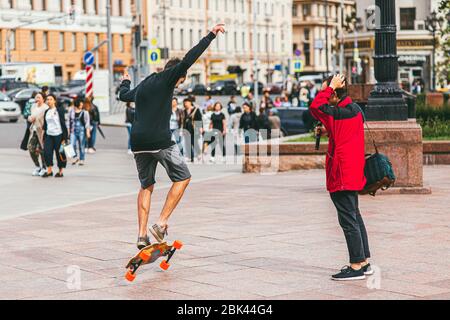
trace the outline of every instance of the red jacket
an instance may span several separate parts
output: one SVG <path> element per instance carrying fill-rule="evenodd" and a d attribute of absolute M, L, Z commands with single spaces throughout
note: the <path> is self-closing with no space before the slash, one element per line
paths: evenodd
<path fill-rule="evenodd" d="M 359 106 L 352 102 L 351 98 L 347 97 L 342 100 L 337 107 L 329 105 L 329 100 L 333 93 L 333 89 L 329 87 L 318 93 L 311 105 L 310 110 L 314 118 L 321 122 L 327 130 L 329 135 L 329 144 L 326 163 L 327 188 L 330 193 L 341 191 L 359 191 L 363 189 L 366 183 L 366 179 L 364 175 L 365 157 L 364 128 L 364 119 L 361 113 Z"/>

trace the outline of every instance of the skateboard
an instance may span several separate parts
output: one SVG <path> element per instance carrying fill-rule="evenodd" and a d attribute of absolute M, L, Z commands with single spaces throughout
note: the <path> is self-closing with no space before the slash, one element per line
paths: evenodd
<path fill-rule="evenodd" d="M 157 260 L 162 257 L 168 257 L 160 263 L 160 268 L 167 271 L 170 266 L 169 262 L 176 250 L 181 249 L 183 245 L 181 241 L 177 240 L 171 245 L 168 245 L 167 242 L 157 243 L 148 246 L 140 250 L 134 257 L 130 259 L 126 267 L 128 270 L 125 276 L 126 279 L 131 282 L 135 279 L 137 269 L 142 265 L 153 263 Z"/>

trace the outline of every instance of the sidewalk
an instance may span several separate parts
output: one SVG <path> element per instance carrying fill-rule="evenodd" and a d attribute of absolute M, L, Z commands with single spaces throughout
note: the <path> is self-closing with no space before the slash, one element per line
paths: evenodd
<path fill-rule="evenodd" d="M 368 281 L 340 283 L 331 281 L 329 276 L 347 263 L 347 254 L 343 235 L 338 225 L 335 211 L 324 188 L 324 172 L 320 170 L 305 171 L 274 175 L 236 175 L 192 184 L 172 219 L 169 238 L 182 240 L 185 245 L 174 257 L 170 271 L 161 271 L 157 264 L 141 267 L 135 282 L 129 283 L 124 280 L 125 264 L 135 252 L 136 228 L 135 195 L 127 195 L 27 216 L 0 221 L 0 299 L 318 299 L 450 299 L 450 211 L 448 207 L 450 188 L 450 166 L 425 167 L 425 183 L 433 187 L 433 195 L 395 195 L 360 198 L 361 207 L 368 229 L 377 274 Z M 152 223 L 165 198 L 165 190 L 157 190 L 152 205 Z M 79 267 L 81 278 L 77 277 Z"/>
<path fill-rule="evenodd" d="M 104 126 L 120 127 L 124 127 L 126 126 L 125 119 L 125 111 L 122 112 L 113 114 L 104 113 L 106 114 L 101 114 L 101 125 Z"/>

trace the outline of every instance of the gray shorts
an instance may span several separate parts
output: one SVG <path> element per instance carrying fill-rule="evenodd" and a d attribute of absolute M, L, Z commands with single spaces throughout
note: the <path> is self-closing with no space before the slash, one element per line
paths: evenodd
<path fill-rule="evenodd" d="M 160 163 L 165 169 L 172 182 L 180 182 L 191 178 L 191 175 L 186 163 L 177 145 L 174 145 L 166 149 L 161 150 L 157 152 L 141 152 L 134 155 L 141 186 L 144 189 L 148 188 L 156 183 L 155 176 L 157 164 Z"/>

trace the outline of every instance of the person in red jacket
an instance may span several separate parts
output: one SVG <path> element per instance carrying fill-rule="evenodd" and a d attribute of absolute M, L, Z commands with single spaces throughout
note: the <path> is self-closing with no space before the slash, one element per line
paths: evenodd
<path fill-rule="evenodd" d="M 311 113 L 315 119 L 321 122 L 322 126 L 315 130 L 322 135 L 328 134 L 329 142 L 326 164 L 327 189 L 337 210 L 339 223 L 344 232 L 350 257 L 350 266 L 345 267 L 338 273 L 332 276 L 332 280 L 364 280 L 366 275 L 372 275 L 373 271 L 368 261 L 370 254 L 367 232 L 358 207 L 358 192 L 364 188 L 366 181 L 364 174 L 365 159 L 364 138 L 364 119 L 361 108 L 347 96 L 347 92 L 345 76 L 341 75 L 336 75 L 327 79 L 323 84 L 322 91 L 318 93 L 310 107 Z"/>

